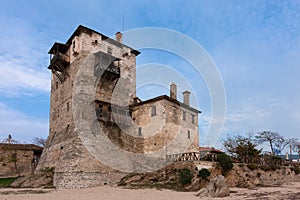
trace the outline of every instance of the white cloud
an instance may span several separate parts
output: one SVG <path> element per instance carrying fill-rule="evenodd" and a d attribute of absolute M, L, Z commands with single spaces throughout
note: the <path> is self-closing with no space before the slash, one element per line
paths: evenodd
<path fill-rule="evenodd" d="M 11 134 L 14 139 L 20 142 L 25 142 L 30 143 L 32 138 L 37 137 L 42 137 L 46 138 L 48 134 L 48 119 L 47 121 L 35 118 L 33 118 L 25 114 L 11 108 L 10 108 L 5 104 L 1 102 L 0 103 L 0 142 L 10 134 Z"/>
<path fill-rule="evenodd" d="M 15 95 L 27 93 L 32 91 L 45 92 L 49 92 L 50 88 L 50 73 L 46 69 L 42 69 L 34 68 L 21 64 L 23 58 L 19 59 L 17 58 L 13 58 L 7 55 L 0 55 L 0 92 L 9 95 Z"/>

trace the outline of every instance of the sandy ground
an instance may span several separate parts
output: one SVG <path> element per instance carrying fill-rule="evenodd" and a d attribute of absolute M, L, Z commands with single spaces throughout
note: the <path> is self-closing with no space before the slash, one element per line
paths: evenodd
<path fill-rule="evenodd" d="M 104 187 L 70 190 L 63 190 L 59 191 L 55 190 L 31 189 L 0 189 L 0 199 L 3 200 L 83 200 L 141 200 L 190 200 L 201 199 L 196 197 L 194 192 L 178 192 L 167 190 L 143 189 L 124 189 L 117 187 L 102 186 Z M 290 182 L 278 187 L 262 187 L 252 190 L 237 188 L 231 188 L 231 192 L 230 197 L 222 198 L 218 198 L 216 199 L 229 200 L 234 199 L 238 200 L 247 199 L 258 200 L 256 199 L 265 200 L 273 200 L 300 199 L 300 182 Z M 208 200 L 212 198 L 200 198 Z"/>

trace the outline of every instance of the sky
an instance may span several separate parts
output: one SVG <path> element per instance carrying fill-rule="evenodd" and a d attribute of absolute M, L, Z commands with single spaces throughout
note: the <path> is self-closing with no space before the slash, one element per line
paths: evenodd
<path fill-rule="evenodd" d="M 158 0 L 146 1 L 134 0 L 122 1 L 106 0 L 65 1 L 61 0 L 43 1 L 1 0 L 0 5 L 0 23 L 1 27 L 0 42 L 0 141 L 10 134 L 20 142 L 30 143 L 33 137 L 47 137 L 48 133 L 50 84 L 51 74 L 48 69 L 49 59 L 48 51 L 54 42 L 65 42 L 70 36 L 79 24 L 89 27 L 111 37 L 118 31 L 127 31 L 138 28 L 151 27 L 158 27 L 174 30 L 189 37 L 198 43 L 204 48 L 215 64 L 222 78 L 226 94 L 226 113 L 224 126 L 218 141 L 217 147 L 227 135 L 253 133 L 266 130 L 278 132 L 288 138 L 299 138 L 300 132 L 300 24 L 300 1 L 296 0 L 281 1 L 275 0 L 234 0 L 230 1 L 220 0 L 192 0 L 188 1 L 170 0 Z M 191 76 L 193 72 L 187 70 L 190 66 L 187 62 L 170 53 L 151 49 L 141 49 L 141 54 L 137 58 L 137 65 L 142 66 L 148 63 L 156 63 L 172 67 L 185 77 Z M 190 83 L 195 90 L 197 101 L 197 106 L 202 112 L 199 118 L 200 144 L 205 147 L 207 140 L 201 139 L 207 136 L 207 130 L 211 122 L 211 95 L 202 77 Z M 145 99 L 163 94 L 168 94 L 168 89 L 151 86 L 138 88 L 138 95 Z"/>

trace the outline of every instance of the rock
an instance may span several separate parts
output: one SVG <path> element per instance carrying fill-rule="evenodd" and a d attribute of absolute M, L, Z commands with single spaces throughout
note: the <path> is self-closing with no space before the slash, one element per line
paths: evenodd
<path fill-rule="evenodd" d="M 186 188 L 188 191 L 198 191 L 200 188 L 200 181 L 202 180 L 198 179 L 195 179 L 191 184 L 191 185 Z M 204 183 L 204 180 L 203 181 Z"/>
<path fill-rule="evenodd" d="M 203 188 L 195 195 L 199 197 L 204 197 L 208 196 L 209 192 L 207 188 Z"/>
<path fill-rule="evenodd" d="M 224 176 L 220 175 L 219 175 L 210 180 L 210 181 L 207 187 L 200 190 L 196 195 L 197 196 L 202 197 L 206 196 L 213 197 L 225 197 L 230 195 L 230 191 L 228 187 L 225 183 L 225 179 Z"/>
<path fill-rule="evenodd" d="M 22 184 L 31 176 L 29 175 L 21 177 L 20 177 L 13 182 L 10 186 L 14 188 L 20 187 L 21 185 Z"/>
<path fill-rule="evenodd" d="M 52 177 L 45 173 L 46 174 L 35 175 L 31 175 L 23 177 L 21 177 L 14 181 L 11 185 L 11 187 L 29 188 L 38 188 L 45 187 L 50 188 L 48 187 L 53 187 L 53 177 Z"/>

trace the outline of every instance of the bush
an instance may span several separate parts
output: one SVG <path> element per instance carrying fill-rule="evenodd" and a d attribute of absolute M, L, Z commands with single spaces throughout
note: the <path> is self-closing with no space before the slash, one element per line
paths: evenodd
<path fill-rule="evenodd" d="M 208 178 L 211 174 L 211 173 L 208 169 L 204 168 L 199 171 L 197 176 L 203 179 L 207 179 L 207 176 Z"/>
<path fill-rule="evenodd" d="M 255 170 L 259 168 L 257 165 L 253 164 L 248 164 L 247 166 L 251 171 Z"/>
<path fill-rule="evenodd" d="M 221 154 L 219 155 L 218 156 L 218 163 L 219 165 L 222 169 L 222 175 L 226 176 L 225 175 L 233 168 L 233 165 L 234 167 L 232 159 L 230 158 L 231 157 L 225 154 Z"/>
<path fill-rule="evenodd" d="M 291 170 L 295 172 L 296 175 L 300 174 L 300 167 L 298 167 L 294 166 L 296 167 L 291 167 Z"/>
<path fill-rule="evenodd" d="M 182 185 L 186 185 L 191 183 L 193 176 L 191 173 L 189 169 L 185 168 L 183 170 L 182 168 L 179 172 L 179 181 Z"/>

